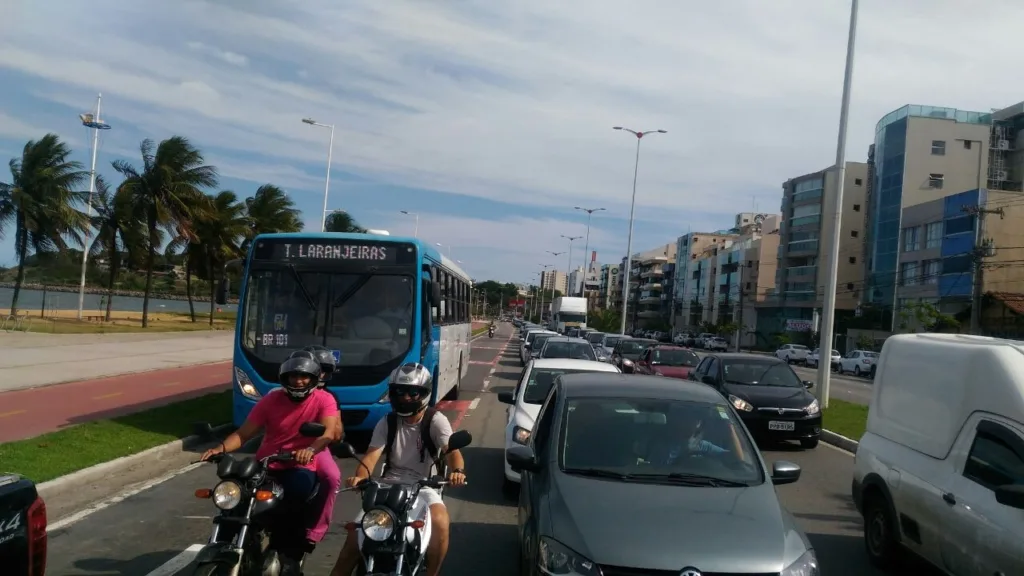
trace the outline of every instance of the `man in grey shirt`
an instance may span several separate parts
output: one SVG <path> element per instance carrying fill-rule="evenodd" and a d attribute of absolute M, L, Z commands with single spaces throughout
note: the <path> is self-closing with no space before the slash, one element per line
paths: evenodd
<path fill-rule="evenodd" d="M 448 441 L 452 433 L 451 424 L 443 414 L 433 411 L 431 421 L 424 423 L 432 388 L 432 377 L 429 370 L 417 363 L 409 363 L 396 368 L 389 380 L 389 397 L 395 417 L 381 419 L 374 429 L 369 448 L 363 460 L 368 469 L 373 470 L 383 454 L 388 452 L 382 481 L 398 483 L 413 483 L 433 475 L 433 459 L 423 441 L 422 426 L 426 425 L 430 440 L 438 453 L 445 453 L 445 460 L 450 470 L 447 479 L 451 486 L 463 486 L 466 481 L 464 461 L 459 450 L 447 452 Z M 413 517 L 418 517 L 423 509 L 429 510 L 431 533 L 427 551 L 425 576 L 437 576 L 447 551 L 450 531 L 448 514 L 440 494 L 431 488 L 420 488 L 418 506 L 412 510 Z M 349 533 L 330 576 L 350 576 L 359 560 L 358 540 Z M 366 480 L 369 472 L 361 466 L 357 466 L 355 475 L 346 479 L 345 484 L 351 488 Z M 396 426 L 392 446 L 387 450 L 389 422 L 392 418 Z"/>

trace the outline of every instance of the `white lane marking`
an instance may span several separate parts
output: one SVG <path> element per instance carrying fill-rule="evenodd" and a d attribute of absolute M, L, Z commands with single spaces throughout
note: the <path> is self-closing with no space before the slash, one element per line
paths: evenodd
<path fill-rule="evenodd" d="M 66 528 L 99 511 L 119 503 L 130 497 L 156 486 L 177 476 L 195 469 L 202 465 L 202 463 L 195 463 L 143 483 L 107 499 L 93 504 L 82 510 L 51 523 L 47 527 L 47 533 Z"/>
<path fill-rule="evenodd" d="M 153 571 L 149 572 L 146 576 L 173 576 L 181 570 L 189 565 L 198 554 L 205 546 L 201 544 L 194 544 L 183 551 Z"/>
<path fill-rule="evenodd" d="M 488 386 L 489 388 L 490 380 L 484 380 L 482 387 L 483 390 L 487 390 Z"/>
<path fill-rule="evenodd" d="M 180 518 L 185 519 L 211 520 L 214 518 L 211 516 L 180 516 Z"/>
<path fill-rule="evenodd" d="M 491 368 L 489 375 L 493 375 L 494 374 L 496 370 L 495 368 Z"/>
<path fill-rule="evenodd" d="M 471 402 L 467 410 L 467 411 L 476 409 L 478 406 L 480 402 L 480 397 L 477 397 Z"/>

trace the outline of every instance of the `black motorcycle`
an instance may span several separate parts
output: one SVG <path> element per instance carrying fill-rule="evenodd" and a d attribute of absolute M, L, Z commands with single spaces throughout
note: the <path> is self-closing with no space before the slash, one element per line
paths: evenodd
<path fill-rule="evenodd" d="M 489 338 L 493 338 L 495 331 L 495 329 L 492 325 L 488 330 L 488 334 Z"/>
<path fill-rule="evenodd" d="M 346 525 L 346 529 L 357 534 L 363 564 L 356 573 L 364 575 L 415 576 L 425 567 L 426 554 L 431 532 L 430 515 L 426 506 L 419 505 L 418 497 L 421 489 L 427 487 L 442 492 L 447 483 L 443 475 L 422 479 L 414 484 L 391 484 L 372 479 L 372 474 L 359 458 L 351 444 L 343 443 L 332 446 L 332 451 L 338 458 L 355 458 L 368 473 L 369 479 L 352 488 L 347 488 L 342 491 L 358 490 L 362 492 L 362 516 Z M 458 450 L 467 446 L 473 441 L 471 435 L 465 430 L 452 433 L 448 442 L 448 451 Z M 443 460 L 448 452 L 441 452 L 434 464 L 438 470 L 444 472 Z"/>
<path fill-rule="evenodd" d="M 194 493 L 197 498 L 211 499 L 220 512 L 213 520 L 213 529 L 207 545 L 197 555 L 193 576 L 301 576 L 303 563 L 311 549 L 307 549 L 301 520 L 306 510 L 293 510 L 283 506 L 284 489 L 274 478 L 267 466 L 273 462 L 289 462 L 295 460 L 291 452 L 282 452 L 261 459 L 228 453 L 213 455 L 208 462 L 217 464 L 217 475 L 220 481 L 213 489 L 199 489 Z M 321 437 L 324 431 L 323 424 L 309 422 L 301 425 L 300 432 L 305 437 Z M 210 424 L 197 424 L 197 434 L 207 438 L 211 435 Z M 306 506 L 317 497 L 320 487 L 317 483 L 305 501 Z M 269 544 L 264 548 L 265 539 Z"/>

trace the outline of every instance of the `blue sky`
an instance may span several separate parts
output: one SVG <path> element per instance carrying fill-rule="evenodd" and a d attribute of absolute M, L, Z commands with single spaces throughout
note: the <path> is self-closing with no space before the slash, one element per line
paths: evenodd
<path fill-rule="evenodd" d="M 246 196 L 262 183 L 276 183 L 291 193 L 311 230 L 319 226 L 329 132 L 299 122 L 305 116 L 336 126 L 329 208 L 347 210 L 366 226 L 411 235 L 414 221 L 398 211 L 420 213 L 419 236 L 445 245 L 474 277 L 527 282 L 543 262 L 566 266 L 545 253 L 568 248 L 561 235 L 583 235 L 586 217 L 573 206 L 608 208 L 594 217 L 589 244 L 603 262 L 617 262 L 625 253 L 635 140 L 611 126 L 669 130 L 642 142 L 634 243 L 635 252 L 671 242 L 681 233 L 727 227 L 737 211 L 778 211 L 782 181 L 833 163 L 848 19 L 848 2 L 736 0 L 698 5 L 673 1 L 501 2 L 470 0 L 444 2 L 291 0 L 262 3 L 239 0 L 120 1 L 0 0 L 0 159 L 16 156 L 26 141 L 56 131 L 74 147 L 77 159 L 88 165 L 90 135 L 76 120 L 104 93 L 103 118 L 115 127 L 103 135 L 97 170 L 114 181 L 110 160 L 136 158 L 140 139 L 187 135 L 221 171 L 221 187 Z M 1018 64 L 1007 43 L 1024 17 L 1024 7 L 1009 0 L 986 0 L 965 11 L 962 2 L 902 0 L 865 0 L 862 4 L 847 159 L 863 161 L 878 118 L 908 102 L 984 110 L 1024 100 L 1024 90 L 1005 79 Z M 14 263 L 10 233 L 0 243 L 0 265 Z M 575 244 L 576 262 L 582 261 L 582 244 Z"/>

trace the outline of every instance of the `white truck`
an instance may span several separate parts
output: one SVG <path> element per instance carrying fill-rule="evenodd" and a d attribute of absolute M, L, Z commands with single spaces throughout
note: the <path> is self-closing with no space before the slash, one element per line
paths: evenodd
<path fill-rule="evenodd" d="M 554 300 L 552 311 L 552 316 L 550 328 L 564 335 L 567 329 L 572 327 L 581 328 L 586 328 L 587 303 L 586 298 L 580 297 L 560 297 Z"/>

